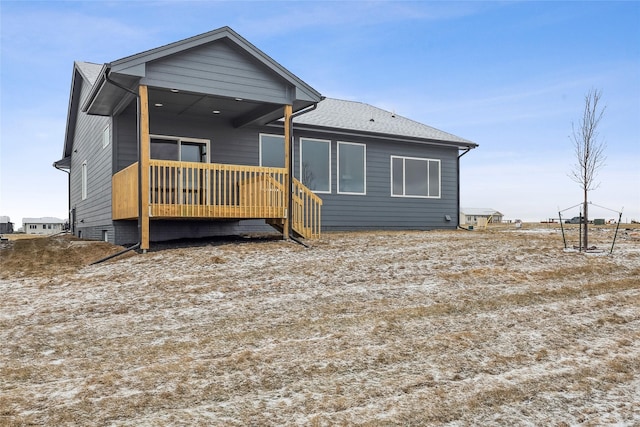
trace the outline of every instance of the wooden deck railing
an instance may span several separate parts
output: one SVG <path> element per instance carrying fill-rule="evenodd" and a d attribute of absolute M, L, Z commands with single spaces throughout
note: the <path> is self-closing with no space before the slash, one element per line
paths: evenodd
<path fill-rule="evenodd" d="M 168 161 L 151 159 L 150 163 L 149 190 L 149 212 L 151 218 L 195 218 L 280 219 L 285 218 L 285 196 L 284 179 L 287 169 L 234 165 Z M 320 213 L 321 199 L 294 179 L 294 191 L 292 211 L 292 226 L 301 235 L 308 238 L 317 238 L 320 234 Z M 137 162 L 112 176 L 113 219 L 135 219 L 138 214 L 138 174 Z"/>
<path fill-rule="evenodd" d="M 292 228 L 305 238 L 319 238 L 321 232 L 320 228 L 321 224 L 321 212 L 322 200 L 308 188 L 295 178 L 293 178 L 292 217 Z"/>
<path fill-rule="evenodd" d="M 134 163 L 115 174 L 112 178 L 112 217 L 114 220 L 123 219 L 133 219 L 138 217 L 138 163 Z"/>
<path fill-rule="evenodd" d="M 249 166 L 150 160 L 150 213 L 151 217 L 180 218 L 279 218 L 284 215 L 284 194 L 276 185 L 282 182 L 287 169 L 279 168 L 266 168 Z"/>

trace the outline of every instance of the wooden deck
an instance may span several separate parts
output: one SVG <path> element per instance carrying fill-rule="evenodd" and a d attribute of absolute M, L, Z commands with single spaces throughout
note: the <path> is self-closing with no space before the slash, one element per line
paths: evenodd
<path fill-rule="evenodd" d="M 286 169 L 235 165 L 149 160 L 149 186 L 148 190 L 150 219 L 264 219 L 276 227 L 287 216 L 285 198 Z M 321 199 L 294 178 L 291 215 L 292 229 L 301 236 L 307 238 L 320 238 Z M 112 216 L 114 220 L 138 218 L 138 164 L 134 163 L 114 175 L 112 179 Z"/>

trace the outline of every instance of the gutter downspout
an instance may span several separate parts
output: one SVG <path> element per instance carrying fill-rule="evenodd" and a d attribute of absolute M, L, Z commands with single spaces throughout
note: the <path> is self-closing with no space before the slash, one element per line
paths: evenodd
<path fill-rule="evenodd" d="M 294 140 L 295 140 L 293 132 L 293 119 L 316 109 L 318 104 L 317 102 L 312 105 L 291 115 L 288 123 L 291 134 L 290 136 L 291 140 L 287 142 L 290 144 L 290 152 L 288 170 L 290 177 L 290 187 L 288 193 L 288 201 L 289 211 L 288 215 L 292 216 L 293 208 L 292 210 L 293 194 L 293 167 L 294 147 L 295 149 Z M 289 231 L 288 229 L 289 238 L 294 241 L 308 248 L 306 244 L 293 236 L 292 218 L 289 218 L 288 225 Z M 323 96 L 321 100 L 326 99 Z"/>
<path fill-rule="evenodd" d="M 56 162 L 53 163 L 54 168 L 55 168 L 68 174 L 68 222 L 70 229 L 71 227 L 71 198 L 70 200 L 71 195 L 71 191 L 70 187 L 71 185 L 70 174 L 70 170 L 66 170 L 59 167 L 58 166 Z"/>
<path fill-rule="evenodd" d="M 136 243 L 136 244 L 130 247 L 120 251 L 114 254 L 110 255 L 98 260 L 91 263 L 88 265 L 96 265 L 116 257 L 128 252 L 132 250 L 138 249 L 140 247 L 140 243 Z"/>
<path fill-rule="evenodd" d="M 138 222 L 137 226 L 138 230 L 138 242 L 129 249 L 140 247 L 142 240 L 142 168 L 140 156 L 141 149 L 140 126 L 141 102 L 139 93 L 132 90 L 109 78 L 109 74 L 111 68 L 108 64 L 104 74 L 106 81 L 123 90 L 135 96 L 137 101 L 137 115 L 136 113 L 137 129 L 136 135 L 137 141 L 138 172 Z"/>
<path fill-rule="evenodd" d="M 472 149 L 471 147 L 467 147 L 465 151 L 457 157 L 457 210 L 456 229 L 461 227 L 460 226 L 460 158 L 464 156 L 466 154 Z"/>

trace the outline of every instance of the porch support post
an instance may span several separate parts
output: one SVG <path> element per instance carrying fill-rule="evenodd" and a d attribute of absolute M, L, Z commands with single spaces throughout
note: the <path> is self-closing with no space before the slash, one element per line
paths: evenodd
<path fill-rule="evenodd" d="M 288 241 L 292 214 L 290 205 L 291 200 L 292 174 L 293 170 L 292 153 L 291 151 L 293 142 L 291 128 L 292 105 L 285 105 L 284 108 L 284 159 L 287 172 L 284 178 L 284 187 L 286 190 L 284 201 L 285 205 L 285 215 L 283 227 L 283 238 Z"/>
<path fill-rule="evenodd" d="M 145 253 L 149 248 L 149 170 L 150 148 L 149 118 L 148 89 L 146 85 L 139 85 L 140 105 L 140 139 L 139 160 L 140 164 L 139 189 L 139 217 L 141 233 L 140 249 Z"/>

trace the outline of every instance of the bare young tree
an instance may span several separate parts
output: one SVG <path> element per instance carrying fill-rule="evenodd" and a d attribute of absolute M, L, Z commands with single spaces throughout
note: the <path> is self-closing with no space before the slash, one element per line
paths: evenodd
<path fill-rule="evenodd" d="M 583 191 L 584 202 L 583 213 L 583 247 L 588 249 L 588 192 L 597 188 L 599 184 L 595 180 L 598 171 L 603 166 L 606 159 L 604 152 L 606 144 L 599 139 L 598 126 L 607 106 L 600 107 L 601 91 L 592 88 L 585 96 L 583 115 L 577 127 L 572 122 L 572 133 L 570 137 L 573 144 L 577 161 L 570 175 L 571 179 L 578 183 Z"/>

